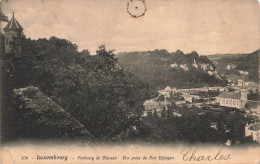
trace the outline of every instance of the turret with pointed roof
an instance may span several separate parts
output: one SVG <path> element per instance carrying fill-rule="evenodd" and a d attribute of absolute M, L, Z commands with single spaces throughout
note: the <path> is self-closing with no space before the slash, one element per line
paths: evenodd
<path fill-rule="evenodd" d="M 14 16 L 14 12 L 13 11 L 13 15 L 11 19 L 8 23 L 6 27 L 3 29 L 5 32 L 12 31 L 23 31 L 23 28 L 15 18 Z"/>
<path fill-rule="evenodd" d="M 21 52 L 21 39 L 23 31 L 23 28 L 15 18 L 14 13 L 13 11 L 13 15 L 11 19 L 8 23 L 6 27 L 3 29 L 5 33 L 5 53 L 13 53 L 20 54 Z"/>

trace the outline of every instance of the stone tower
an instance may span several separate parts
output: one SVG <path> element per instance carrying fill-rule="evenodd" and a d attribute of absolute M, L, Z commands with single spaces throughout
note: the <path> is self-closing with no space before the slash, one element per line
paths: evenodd
<path fill-rule="evenodd" d="M 21 52 L 21 38 L 23 34 L 23 29 L 22 27 L 15 18 L 14 16 L 14 12 L 13 11 L 13 15 L 11 19 L 8 23 L 6 27 L 3 29 L 5 33 L 5 53 L 13 53 L 20 54 Z"/>

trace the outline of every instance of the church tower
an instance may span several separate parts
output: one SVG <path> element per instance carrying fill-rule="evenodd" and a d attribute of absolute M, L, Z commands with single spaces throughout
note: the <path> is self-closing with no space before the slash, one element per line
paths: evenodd
<path fill-rule="evenodd" d="M 21 38 L 23 34 L 23 29 L 22 27 L 15 18 L 14 16 L 14 12 L 13 11 L 13 15 L 11 19 L 8 23 L 6 27 L 3 29 L 5 33 L 5 53 L 13 53 L 20 54 L 21 52 Z"/>
<path fill-rule="evenodd" d="M 243 101 L 247 101 L 248 90 L 243 88 L 241 90 L 241 100 Z"/>

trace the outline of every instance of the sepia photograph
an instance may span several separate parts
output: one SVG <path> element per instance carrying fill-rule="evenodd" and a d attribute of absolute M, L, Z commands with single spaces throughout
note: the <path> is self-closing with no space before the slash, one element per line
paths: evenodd
<path fill-rule="evenodd" d="M 247 163 L 258 164 L 260 160 L 260 87 L 259 81 L 260 41 L 260 0 L 82 0 L 1 0 L 0 15 L 0 120 L 0 164 L 27 163 L 144 163 Z"/>

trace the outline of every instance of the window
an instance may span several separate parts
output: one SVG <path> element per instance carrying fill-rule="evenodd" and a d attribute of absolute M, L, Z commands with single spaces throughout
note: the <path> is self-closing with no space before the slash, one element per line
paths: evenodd
<path fill-rule="evenodd" d="M 229 105 L 232 105 L 232 100 L 229 100 Z"/>
<path fill-rule="evenodd" d="M 222 98 L 222 104 L 225 104 L 225 100 L 226 99 Z"/>
<path fill-rule="evenodd" d="M 226 100 L 226 104 L 228 104 L 228 100 Z"/>
<path fill-rule="evenodd" d="M 233 105 L 236 105 L 236 100 L 233 100 Z"/>

